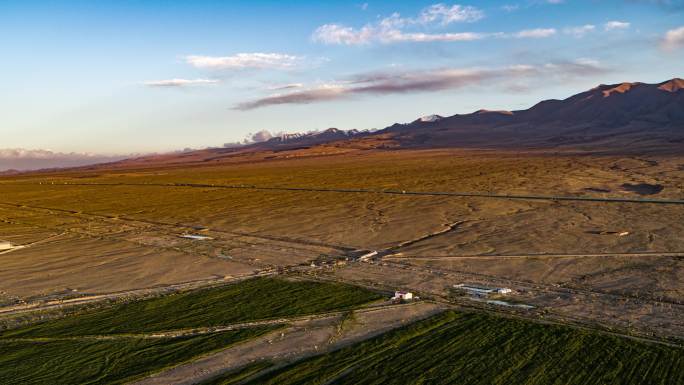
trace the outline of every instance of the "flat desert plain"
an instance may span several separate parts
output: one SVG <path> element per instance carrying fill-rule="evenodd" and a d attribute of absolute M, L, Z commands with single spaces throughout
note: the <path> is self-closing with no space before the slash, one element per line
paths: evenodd
<path fill-rule="evenodd" d="M 290 158 L 252 161 L 238 157 L 184 167 L 172 166 L 98 167 L 0 178 L 0 238 L 19 246 L 0 253 L 0 291 L 6 307 L 183 285 L 201 284 L 276 271 L 296 271 L 323 279 L 342 281 L 390 290 L 409 289 L 428 298 L 442 298 L 464 306 L 483 307 L 495 311 L 526 313 L 529 317 L 631 331 L 637 334 L 671 338 L 684 337 L 684 203 L 684 158 L 675 156 L 592 155 L 569 153 L 434 149 L 430 150 L 360 150 L 325 156 L 317 153 Z M 454 289 L 459 284 L 508 286 L 516 290 L 505 305 L 480 302 Z M 372 253 L 372 257 L 356 262 L 355 258 Z M 346 258 L 344 265 L 334 263 Z"/>

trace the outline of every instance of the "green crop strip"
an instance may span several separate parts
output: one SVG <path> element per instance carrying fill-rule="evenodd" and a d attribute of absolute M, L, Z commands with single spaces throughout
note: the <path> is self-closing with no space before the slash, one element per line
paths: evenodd
<path fill-rule="evenodd" d="M 56 337 L 132 333 L 145 333 L 192 328 L 216 326 L 248 321 L 305 315 L 337 310 L 349 309 L 380 298 L 380 295 L 361 288 L 342 284 L 305 281 L 291 281 L 279 279 L 259 278 L 224 286 L 170 295 L 152 299 L 118 305 L 103 310 L 88 312 L 3 333 L 0 337 Z"/>
<path fill-rule="evenodd" d="M 274 329 L 274 327 L 262 327 L 190 337 L 143 339 L 135 338 L 122 338 L 111 340 L 58 340 L 43 342 L 8 340 L 0 340 L 0 383 L 7 385 L 44 385 L 120 384 L 212 351 L 225 348 L 233 344 L 262 334 Z"/>
<path fill-rule="evenodd" d="M 349 285 L 264 278 L 260 278 L 223 286 L 185 292 L 97 309 L 4 332 L 0 338 L 0 384 L 118 384 L 189 360 L 200 355 L 218 350 L 276 329 L 279 325 L 257 326 L 221 332 L 212 331 L 210 327 L 239 322 L 305 315 L 353 308 L 382 297 L 376 293 Z M 206 328 L 199 334 L 183 334 L 173 335 L 181 329 Z M 152 336 L 156 332 L 168 332 L 168 335 Z"/>
<path fill-rule="evenodd" d="M 248 384 L 308 385 L 325 384 L 386 385 L 421 384 L 480 384 L 484 385 L 539 384 L 570 385 L 575 384 L 684 384 L 684 349 L 657 345 L 560 326 L 551 326 L 478 314 L 463 314 L 448 312 L 340 350 L 301 361 L 259 377 Z"/>

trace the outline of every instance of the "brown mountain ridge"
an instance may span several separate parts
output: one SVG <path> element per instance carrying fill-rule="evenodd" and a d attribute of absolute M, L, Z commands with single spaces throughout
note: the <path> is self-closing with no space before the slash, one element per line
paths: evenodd
<path fill-rule="evenodd" d="M 496 111 L 480 110 L 473 113 L 448 116 L 430 115 L 406 124 L 394 124 L 379 131 L 340 130 L 333 127 L 324 131 L 276 136 L 266 141 L 232 148 L 216 148 L 130 159 L 89 168 L 116 168 L 166 166 L 231 162 L 247 162 L 315 156 L 326 156 L 366 150 L 385 150 L 449 148 L 596 153 L 638 153 L 684 154 L 684 79 L 675 78 L 661 83 L 651 84 L 637 82 L 602 85 L 562 100 L 545 100 L 525 110 L 511 111 Z"/>

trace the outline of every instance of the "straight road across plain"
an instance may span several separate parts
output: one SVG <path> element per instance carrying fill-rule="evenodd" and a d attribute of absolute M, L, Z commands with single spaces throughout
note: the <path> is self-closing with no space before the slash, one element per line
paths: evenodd
<path fill-rule="evenodd" d="M 403 195 L 410 196 L 435 196 L 484 198 L 514 200 L 574 201 L 583 202 L 624 203 L 651 204 L 684 205 L 684 199 L 662 199 L 618 197 L 570 196 L 562 196 L 527 194 L 500 194 L 480 192 L 450 192 L 428 191 L 415 191 L 383 189 L 337 188 L 328 188 L 285 186 L 272 186 L 209 184 L 183 183 L 79 183 L 59 182 L 57 183 L 49 183 L 50 186 L 120 186 L 186 188 L 214 188 L 282 191 L 317 192 L 344 193 L 377 194 Z M 1 185 L 35 185 L 39 183 L 2 183 Z"/>

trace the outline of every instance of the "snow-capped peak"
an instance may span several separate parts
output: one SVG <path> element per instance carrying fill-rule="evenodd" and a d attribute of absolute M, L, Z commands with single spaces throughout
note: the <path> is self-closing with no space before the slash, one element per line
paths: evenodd
<path fill-rule="evenodd" d="M 440 120 L 444 118 L 443 117 L 439 115 L 433 114 L 434 115 L 430 115 L 424 116 L 418 119 L 418 121 L 423 122 L 435 122 Z"/>

